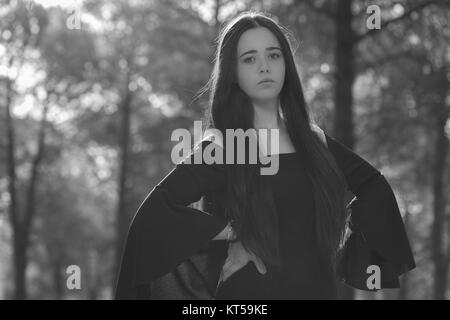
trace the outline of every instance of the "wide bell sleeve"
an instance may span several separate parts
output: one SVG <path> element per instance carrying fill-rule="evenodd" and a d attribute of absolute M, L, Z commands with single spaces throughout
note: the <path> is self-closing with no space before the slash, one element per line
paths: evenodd
<path fill-rule="evenodd" d="M 396 199 L 392 189 L 383 174 L 368 162 L 348 148 L 330 136 L 325 134 L 328 147 L 345 177 L 350 191 L 356 196 L 356 200 L 351 203 L 351 212 L 350 227 L 352 232 L 344 244 L 340 254 L 340 258 L 337 269 L 338 276 L 344 283 L 360 290 L 373 291 L 377 290 L 368 287 L 367 280 L 374 272 L 367 268 L 372 265 L 378 266 L 381 274 L 380 289 L 387 288 L 399 288 L 399 276 L 404 273 L 416 267 L 414 259 Z"/>
<path fill-rule="evenodd" d="M 203 141 L 190 155 L 172 169 L 161 182 L 156 185 L 147 196 L 138 209 L 129 228 L 116 287 L 115 299 L 135 299 L 139 297 L 139 291 L 147 287 L 152 280 L 171 271 L 190 256 L 206 246 L 212 239 L 224 229 L 228 221 L 222 217 L 187 206 L 198 201 L 205 194 L 217 191 L 224 187 L 225 175 L 223 166 L 217 163 L 209 164 L 195 164 L 194 160 L 197 152 L 202 152 L 211 141 Z M 185 161 L 190 158 L 190 162 Z"/>

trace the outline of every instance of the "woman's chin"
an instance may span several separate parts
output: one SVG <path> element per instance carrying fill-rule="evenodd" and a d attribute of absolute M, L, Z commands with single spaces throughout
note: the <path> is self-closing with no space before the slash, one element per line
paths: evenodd
<path fill-rule="evenodd" d="M 252 100 L 257 101 L 266 101 L 275 99 L 278 97 L 278 93 L 275 91 L 271 91 L 273 92 L 266 92 L 264 93 L 260 92 L 259 94 L 252 97 Z"/>

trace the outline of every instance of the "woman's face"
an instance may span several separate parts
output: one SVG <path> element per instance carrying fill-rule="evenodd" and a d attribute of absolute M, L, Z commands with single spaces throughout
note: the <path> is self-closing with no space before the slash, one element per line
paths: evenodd
<path fill-rule="evenodd" d="M 237 81 L 240 88 L 249 96 L 252 101 L 262 101 L 271 100 L 277 98 L 283 86 L 285 75 L 285 63 L 279 42 L 275 36 L 265 26 L 246 30 L 241 36 L 238 42 L 237 51 Z M 268 82 L 260 82 L 266 79 L 273 80 Z"/>

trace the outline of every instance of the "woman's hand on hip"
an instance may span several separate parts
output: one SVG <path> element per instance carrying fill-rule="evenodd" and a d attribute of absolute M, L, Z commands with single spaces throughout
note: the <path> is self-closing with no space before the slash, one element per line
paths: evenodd
<path fill-rule="evenodd" d="M 261 259 L 252 253 L 245 249 L 240 241 L 235 242 L 230 242 L 228 249 L 228 256 L 223 266 L 219 281 L 225 282 L 231 275 L 238 271 L 250 262 L 253 261 L 257 269 L 261 274 L 265 274 L 267 271 L 265 266 Z"/>

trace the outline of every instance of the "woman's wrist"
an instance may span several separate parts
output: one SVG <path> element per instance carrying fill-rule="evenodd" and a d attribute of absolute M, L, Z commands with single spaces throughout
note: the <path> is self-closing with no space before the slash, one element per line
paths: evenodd
<path fill-rule="evenodd" d="M 236 234 L 232 225 L 233 220 L 227 224 L 227 232 L 226 241 L 229 242 L 234 242 L 237 238 Z"/>
<path fill-rule="evenodd" d="M 228 242 L 233 242 L 236 238 L 236 234 L 232 226 L 231 222 L 228 222 L 227 224 L 221 232 L 217 235 L 211 240 L 224 240 Z"/>

